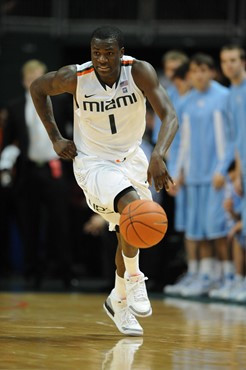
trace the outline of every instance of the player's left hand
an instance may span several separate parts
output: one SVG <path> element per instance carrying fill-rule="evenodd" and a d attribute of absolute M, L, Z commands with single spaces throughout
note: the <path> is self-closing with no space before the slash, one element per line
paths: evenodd
<path fill-rule="evenodd" d="M 165 163 L 162 157 L 153 153 L 151 157 L 147 173 L 148 179 L 149 184 L 152 185 L 152 180 L 153 178 L 155 188 L 157 192 L 160 192 L 164 187 L 168 192 L 169 188 L 169 183 L 174 184 L 172 177 L 169 174 Z"/>

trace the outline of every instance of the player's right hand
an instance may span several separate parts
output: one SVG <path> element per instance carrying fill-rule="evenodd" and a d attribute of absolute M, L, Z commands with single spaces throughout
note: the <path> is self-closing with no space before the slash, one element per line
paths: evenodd
<path fill-rule="evenodd" d="M 73 141 L 62 138 L 53 142 L 53 147 L 58 156 L 63 159 L 68 160 L 70 159 L 71 160 L 75 158 L 76 155 L 77 157 L 77 149 L 74 142 Z"/>
<path fill-rule="evenodd" d="M 151 187 L 152 183 L 152 178 L 153 178 L 155 189 L 158 193 L 159 192 L 164 188 L 165 188 L 167 192 L 169 189 L 169 185 L 174 183 L 172 178 L 169 174 L 165 163 L 163 159 L 160 155 L 157 155 L 153 152 L 150 160 L 148 169 L 147 174 L 148 181 Z"/>
<path fill-rule="evenodd" d="M 215 173 L 213 177 L 213 178 L 212 182 L 215 189 L 218 190 L 222 188 L 225 184 L 225 178 L 222 174 L 218 173 Z"/>
<path fill-rule="evenodd" d="M 233 211 L 233 202 L 232 198 L 226 198 L 224 201 L 223 205 L 225 210 L 230 213 Z"/>

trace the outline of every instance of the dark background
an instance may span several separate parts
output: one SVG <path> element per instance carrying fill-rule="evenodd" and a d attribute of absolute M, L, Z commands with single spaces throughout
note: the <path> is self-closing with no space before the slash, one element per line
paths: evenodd
<path fill-rule="evenodd" d="M 219 69 L 219 50 L 224 44 L 235 43 L 245 46 L 246 24 L 246 0 L 170 0 L 104 0 L 0 0 L 0 106 L 4 107 L 14 98 L 23 93 L 20 70 L 23 63 L 34 58 L 45 62 L 50 70 L 55 70 L 64 65 L 87 62 L 90 58 L 89 42 L 92 31 L 99 26 L 107 24 L 118 26 L 125 33 L 125 54 L 148 61 L 161 73 L 161 57 L 167 50 L 176 49 L 186 52 L 189 56 L 198 51 L 206 52 L 213 56 Z M 143 253 L 143 271 L 153 276 L 158 283 L 157 290 L 162 289 L 163 285 L 174 280 L 185 267 L 184 255 L 181 248 L 182 236 L 173 231 L 173 201 L 164 193 L 164 207 L 168 213 L 169 223 L 168 233 L 161 247 L 155 247 Z M 85 241 L 78 232 L 76 243 L 78 261 L 94 261 L 84 275 L 91 277 L 96 276 L 100 281 L 101 276 L 112 279 L 114 268 L 113 263 L 115 247 L 115 241 L 111 235 L 106 234 L 103 245 L 99 239 Z M 11 272 L 21 271 L 21 249 L 14 223 L 11 230 L 11 250 L 7 251 L 11 260 Z M 78 231 L 81 227 L 81 222 L 88 217 L 83 209 L 77 206 L 78 202 L 74 201 L 72 226 Z M 101 257 L 95 262 L 95 253 L 102 244 Z M 73 194 L 74 198 L 81 196 L 81 190 L 76 188 Z M 6 253 L 1 244 L 2 263 L 3 267 Z M 76 266 L 79 276 L 83 276 L 83 267 Z M 82 251 L 81 244 L 91 245 L 91 249 L 86 248 Z M 90 288 L 87 281 L 86 290 Z M 73 178 L 72 186 L 76 186 Z M 4 287 L 8 286 L 4 280 Z"/>
<path fill-rule="evenodd" d="M 218 61 L 218 52 L 222 44 L 236 42 L 245 45 L 246 13 L 246 2 L 242 0 L 208 0 L 204 1 L 190 0 L 119 0 L 95 1 L 80 0 L 0 0 L 0 79 L 1 83 L 0 102 L 4 103 L 21 92 L 20 79 L 20 67 L 27 59 L 36 58 L 43 60 L 51 71 L 63 65 L 76 63 L 80 64 L 90 59 L 89 48 L 90 33 L 97 27 L 106 24 L 116 25 L 124 31 L 125 39 L 126 54 L 149 61 L 157 69 L 161 69 L 161 58 L 164 52 L 173 48 L 183 50 L 189 55 L 197 51 L 209 52 Z"/>

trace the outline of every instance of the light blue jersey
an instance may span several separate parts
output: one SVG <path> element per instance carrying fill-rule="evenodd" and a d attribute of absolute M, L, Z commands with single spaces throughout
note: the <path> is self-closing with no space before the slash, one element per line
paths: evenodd
<path fill-rule="evenodd" d="M 178 175 L 178 171 L 177 170 L 178 166 L 177 162 L 181 136 L 180 125 L 182 124 L 181 115 L 183 109 L 182 108 L 188 98 L 190 91 L 183 95 L 175 94 L 173 101 L 173 104 L 180 124 L 179 129 L 176 134 L 171 144 L 168 152 L 168 156 L 167 165 L 169 173 L 173 179 L 176 179 Z M 184 231 L 186 227 L 186 209 L 187 211 L 186 202 L 186 189 L 183 185 L 179 190 L 178 194 L 175 197 L 175 202 L 174 223 L 174 227 L 176 231 Z"/>
<path fill-rule="evenodd" d="M 176 94 L 173 103 L 177 116 L 179 123 L 179 129 L 176 134 L 170 146 L 168 153 L 168 160 L 167 162 L 169 173 L 174 179 L 177 178 L 178 174 L 177 169 L 177 163 L 180 145 L 181 136 L 182 114 L 184 108 L 191 92 L 191 90 L 184 95 L 182 95 Z"/>
<path fill-rule="evenodd" d="M 181 145 L 179 151 L 179 166 L 183 167 L 185 175 L 185 181 L 187 185 L 210 184 L 215 173 L 220 173 L 224 176 L 231 161 L 231 151 L 226 150 L 230 145 L 230 136 L 227 106 L 227 101 L 229 92 L 227 88 L 212 80 L 207 91 L 201 92 L 194 89 L 190 94 L 183 105 L 181 131 Z"/>
<path fill-rule="evenodd" d="M 152 137 L 152 141 L 155 145 L 156 144 L 161 125 L 162 124 L 160 119 L 156 114 L 155 116 L 154 123 L 154 127 Z M 178 91 L 174 85 L 170 85 L 166 90 L 167 93 L 173 105 L 175 106 L 175 102 L 179 97 Z"/>
<path fill-rule="evenodd" d="M 230 90 L 229 99 L 229 109 L 231 116 L 232 124 L 235 131 L 235 142 L 236 150 L 238 151 L 240 159 L 242 172 L 243 176 L 246 176 L 246 79 L 239 85 L 235 85 L 231 86 Z"/>

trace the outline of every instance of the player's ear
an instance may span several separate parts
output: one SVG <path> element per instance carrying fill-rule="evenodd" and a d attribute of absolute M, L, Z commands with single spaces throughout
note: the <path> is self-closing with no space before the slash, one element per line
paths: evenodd
<path fill-rule="evenodd" d="M 125 50 L 123 46 L 120 50 L 121 57 L 123 57 Z"/>

